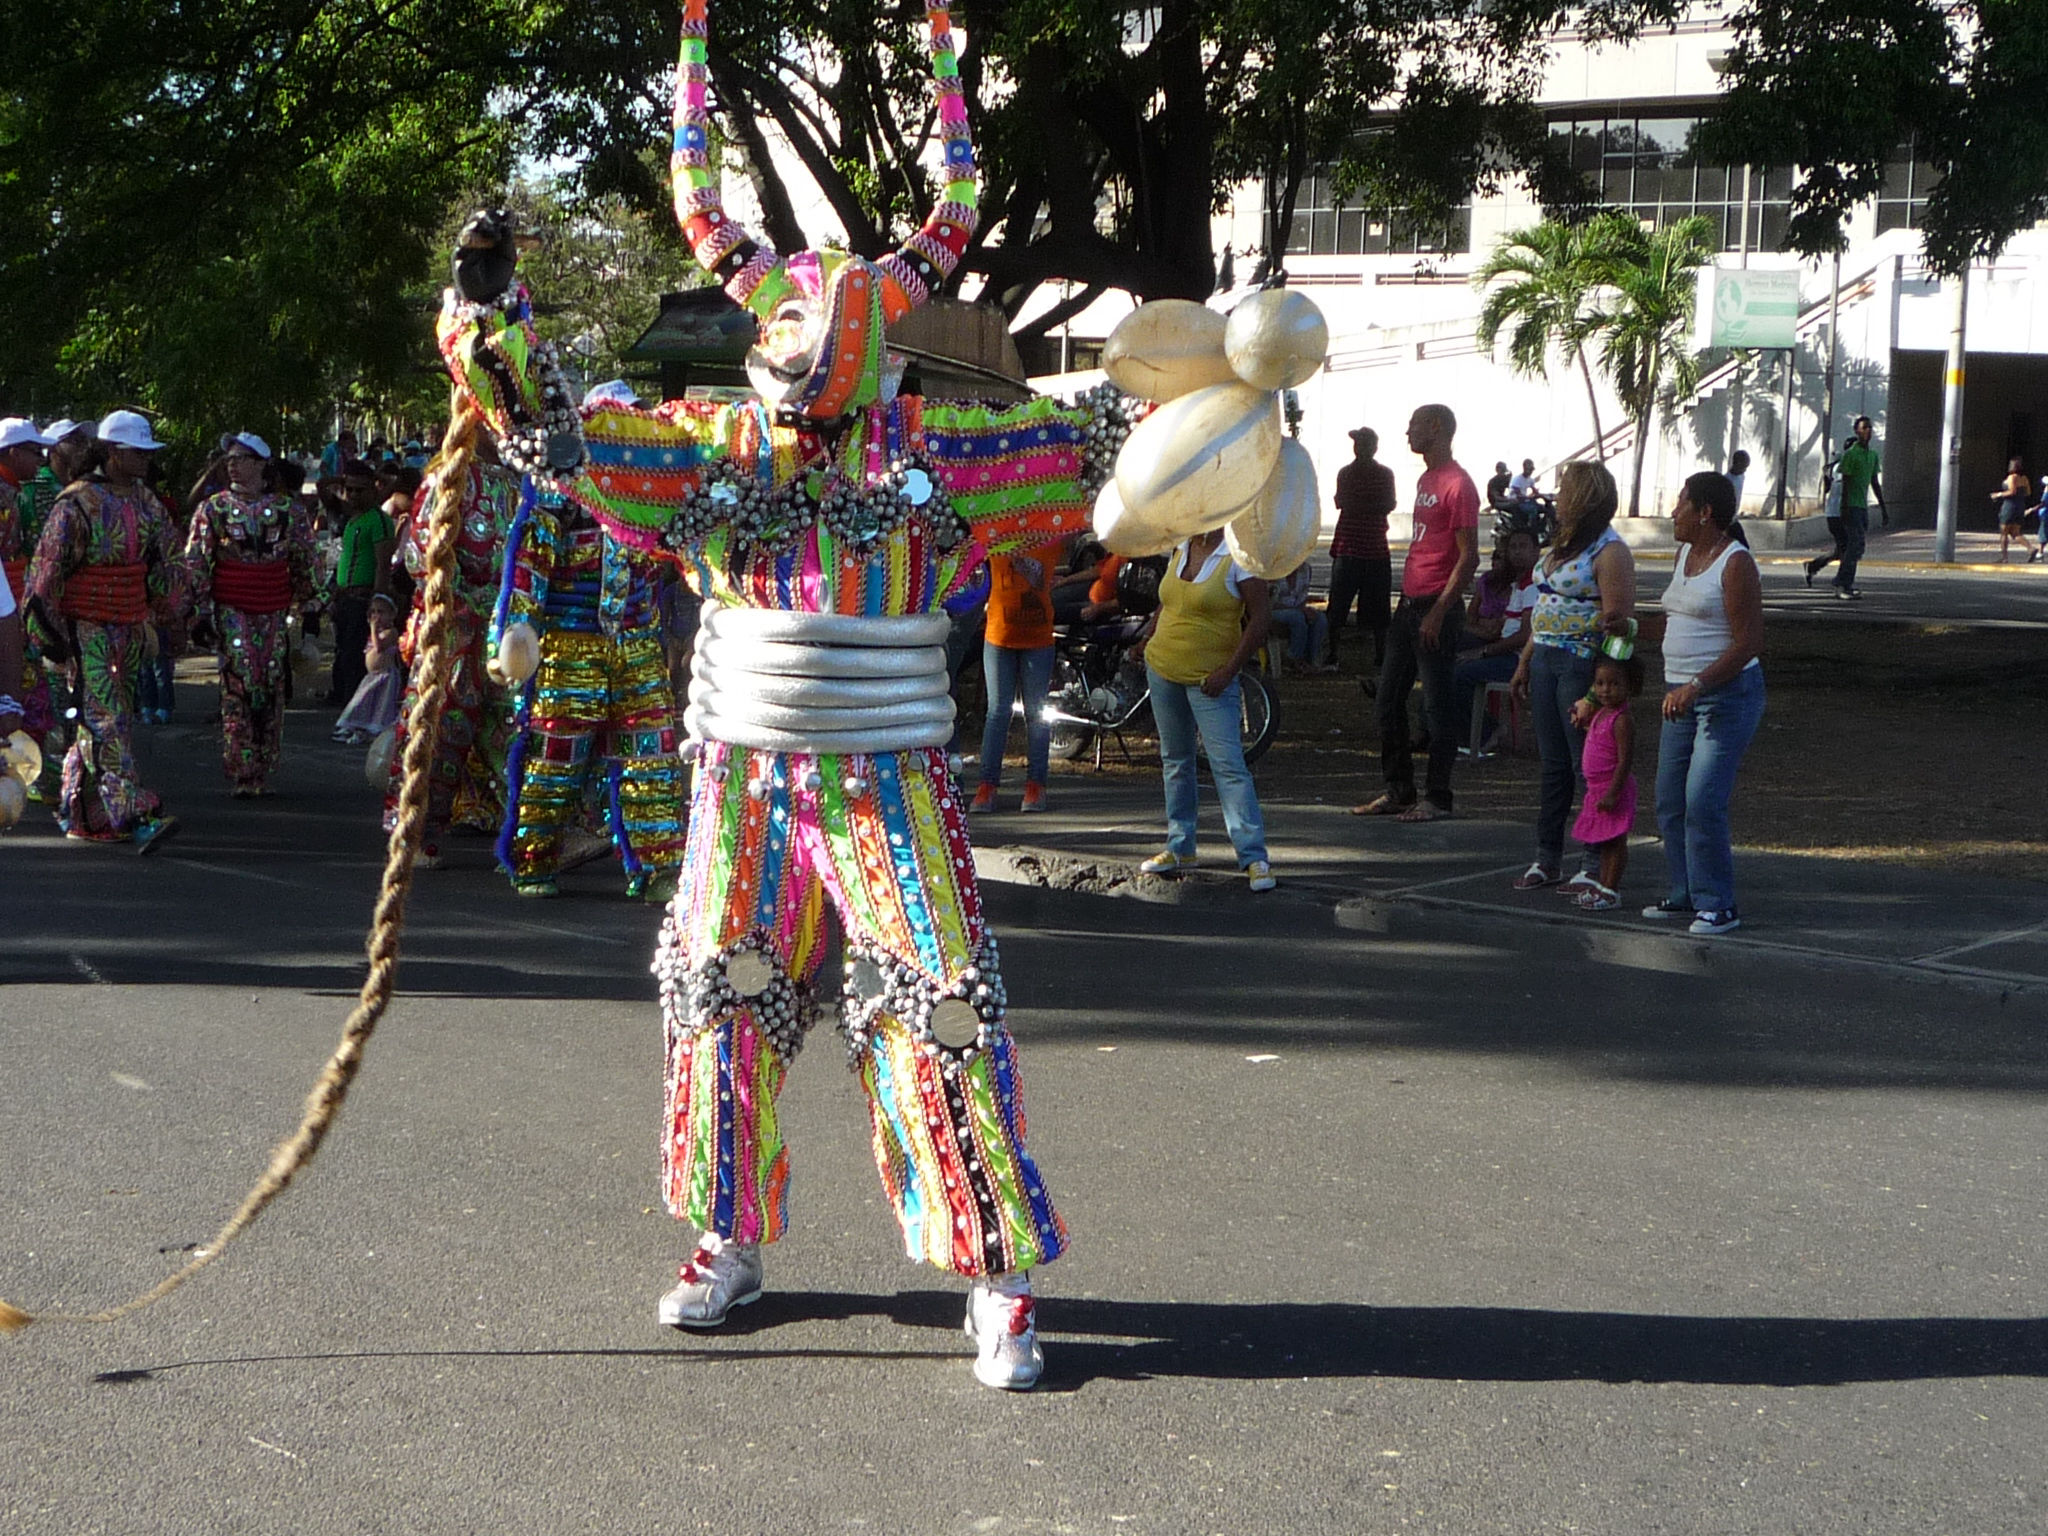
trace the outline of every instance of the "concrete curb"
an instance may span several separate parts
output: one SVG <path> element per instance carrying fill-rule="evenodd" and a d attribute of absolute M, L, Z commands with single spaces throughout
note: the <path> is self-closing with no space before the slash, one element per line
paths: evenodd
<path fill-rule="evenodd" d="M 1253 903 L 1263 911 L 1278 906 L 1324 910 L 1339 929 L 1395 937 L 1442 936 L 1423 914 L 1452 914 L 1477 923 L 1508 926 L 1533 924 L 1571 932 L 1591 962 L 1684 975 L 1715 976 L 1745 957 L 1783 959 L 1940 986 L 1959 987 L 1984 996 L 2048 995 L 2048 977 L 1978 968 L 1932 958 L 1883 959 L 1743 932 L 1703 939 L 1675 929 L 1644 927 L 1645 919 L 1468 900 L 1413 887 L 1364 892 L 1349 883 L 1282 878 L 1277 891 L 1253 898 L 1234 871 L 1199 869 L 1171 879 L 1144 875 L 1132 861 L 1022 846 L 975 848 L 975 867 L 981 880 L 1065 892 L 1207 907 Z"/>

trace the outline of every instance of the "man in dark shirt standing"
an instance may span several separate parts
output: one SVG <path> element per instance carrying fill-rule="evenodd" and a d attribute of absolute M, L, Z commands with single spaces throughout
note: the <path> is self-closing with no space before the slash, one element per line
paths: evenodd
<path fill-rule="evenodd" d="M 1371 695 L 1384 655 L 1390 612 L 1392 570 L 1386 522 L 1397 501 L 1392 470 L 1376 461 L 1377 433 L 1364 427 L 1350 431 L 1356 457 L 1337 473 L 1334 499 L 1339 515 L 1331 546 L 1332 571 L 1328 601 L 1327 664 L 1336 664 L 1339 636 L 1355 600 L 1361 623 L 1372 636 L 1373 656 L 1363 684 Z"/>

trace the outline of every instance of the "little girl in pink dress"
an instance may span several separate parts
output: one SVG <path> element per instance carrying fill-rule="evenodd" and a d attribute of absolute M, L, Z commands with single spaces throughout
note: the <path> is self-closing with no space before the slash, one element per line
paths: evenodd
<path fill-rule="evenodd" d="M 1582 910 L 1593 912 L 1613 910 L 1620 905 L 1618 890 L 1628 862 L 1627 840 L 1635 820 L 1637 793 L 1633 778 L 1634 734 L 1628 704 L 1641 689 L 1643 674 L 1639 659 L 1601 656 L 1597 663 L 1590 691 L 1597 708 L 1588 725 L 1581 763 L 1586 790 L 1572 837 L 1599 854 L 1598 879 L 1576 899 Z"/>

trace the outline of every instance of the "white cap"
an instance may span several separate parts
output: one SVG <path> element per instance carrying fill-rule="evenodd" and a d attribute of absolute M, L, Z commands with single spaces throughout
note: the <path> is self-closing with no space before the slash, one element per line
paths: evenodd
<path fill-rule="evenodd" d="M 54 440 L 40 432 L 33 422 L 21 417 L 0 418 L 0 452 L 24 445 L 48 447 Z"/>
<path fill-rule="evenodd" d="M 583 397 L 583 405 L 594 406 L 607 403 L 638 407 L 642 402 L 636 391 L 624 379 L 615 379 L 592 386 Z"/>
<path fill-rule="evenodd" d="M 53 421 L 43 430 L 43 434 L 53 446 L 74 434 L 87 430 L 89 424 L 76 421 L 67 417 Z"/>
<path fill-rule="evenodd" d="M 264 440 L 252 433 L 244 432 L 235 435 L 230 441 L 246 449 L 257 458 L 268 461 L 272 456 L 271 448 Z"/>
<path fill-rule="evenodd" d="M 117 410 L 104 417 L 98 424 L 95 433 L 97 439 L 106 443 L 141 450 L 156 450 L 165 446 L 153 437 L 148 419 L 136 411 Z"/>

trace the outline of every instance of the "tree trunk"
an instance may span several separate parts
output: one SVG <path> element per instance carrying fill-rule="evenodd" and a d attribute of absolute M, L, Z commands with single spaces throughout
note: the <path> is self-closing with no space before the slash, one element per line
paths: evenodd
<path fill-rule="evenodd" d="M 1588 395 L 1590 412 L 1595 435 L 1594 444 L 1597 459 L 1604 465 L 1606 458 L 1603 430 L 1598 411 L 1597 398 L 1594 382 L 1582 347 L 1574 347 L 1574 355 L 1581 369 Z"/>
<path fill-rule="evenodd" d="M 1640 495 L 1644 464 L 1649 448 L 1649 436 L 1654 410 L 1654 400 L 1644 406 L 1638 416 L 1636 426 L 1636 446 L 1628 511 L 1628 517 L 1633 518 L 1640 516 Z"/>

